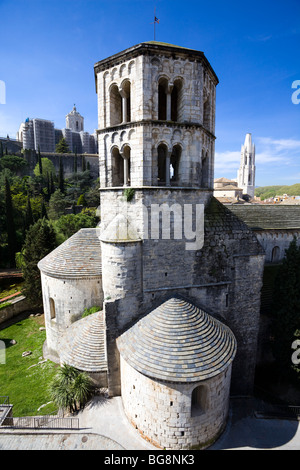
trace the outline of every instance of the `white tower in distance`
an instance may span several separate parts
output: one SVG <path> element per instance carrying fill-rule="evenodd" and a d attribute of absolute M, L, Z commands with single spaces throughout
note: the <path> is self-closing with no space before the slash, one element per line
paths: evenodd
<path fill-rule="evenodd" d="M 247 133 L 245 139 L 244 145 L 242 145 L 241 150 L 241 154 L 240 167 L 237 174 L 237 180 L 239 188 L 243 189 L 243 194 L 247 194 L 252 198 L 254 197 L 255 185 L 255 146 L 252 142 L 252 138 L 251 133 Z"/>
<path fill-rule="evenodd" d="M 79 132 L 84 131 L 84 119 L 77 110 L 75 104 L 71 112 L 66 115 L 66 128 L 73 130 L 71 131 Z"/>

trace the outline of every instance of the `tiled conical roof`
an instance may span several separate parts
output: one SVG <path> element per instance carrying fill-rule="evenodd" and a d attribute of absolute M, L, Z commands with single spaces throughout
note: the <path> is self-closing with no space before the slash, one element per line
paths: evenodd
<path fill-rule="evenodd" d="M 136 370 L 152 378 L 175 382 L 192 382 L 204 380 L 219 374 L 233 361 L 236 351 L 236 341 L 234 335 L 228 327 L 187 301 L 174 297 L 164 303 L 140 320 L 131 328 L 118 338 L 117 343 L 121 356 Z"/>
<path fill-rule="evenodd" d="M 97 312 L 77 321 L 67 328 L 65 335 L 61 339 L 59 347 L 60 351 L 60 359 L 61 363 L 66 363 L 80 370 L 88 372 L 102 372 L 107 370 L 107 364 L 105 340 L 105 327 L 104 323 L 103 312 Z"/>
<path fill-rule="evenodd" d="M 39 269 L 46 274 L 58 278 L 72 278 L 85 277 L 100 276 L 102 272 L 101 251 L 101 246 L 98 236 L 98 232 L 96 228 L 83 228 L 76 233 L 41 260 L 38 264 Z"/>

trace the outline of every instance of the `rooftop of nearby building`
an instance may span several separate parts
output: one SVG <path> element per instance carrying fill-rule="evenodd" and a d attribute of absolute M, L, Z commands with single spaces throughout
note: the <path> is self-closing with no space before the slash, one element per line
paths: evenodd
<path fill-rule="evenodd" d="M 95 228 L 83 228 L 76 233 L 41 260 L 38 264 L 39 269 L 44 273 L 55 278 L 76 278 L 83 277 L 100 276 L 102 272 L 101 250 L 100 241 L 98 237 L 98 230 Z"/>
<path fill-rule="evenodd" d="M 92 373 L 102 372 L 107 370 L 107 364 L 105 342 L 105 327 L 103 313 L 99 311 L 77 321 L 67 328 L 65 333 L 60 342 L 60 359 L 62 363 L 65 363 L 85 372 L 94 372 Z"/>
<path fill-rule="evenodd" d="M 250 228 L 253 230 L 288 229 L 300 229 L 300 205 L 253 204 L 226 204 L 226 207 L 232 212 Z"/>
<path fill-rule="evenodd" d="M 131 328 L 121 335 L 117 340 L 117 345 L 121 355 L 134 369 L 151 378 L 182 383 L 204 380 L 217 375 L 227 368 L 234 358 L 236 351 L 236 339 L 229 328 L 194 305 L 178 297 L 173 297 L 141 319 Z"/>

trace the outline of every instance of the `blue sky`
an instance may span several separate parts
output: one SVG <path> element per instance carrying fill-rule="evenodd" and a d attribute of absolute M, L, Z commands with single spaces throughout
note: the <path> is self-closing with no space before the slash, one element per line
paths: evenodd
<path fill-rule="evenodd" d="M 5 105 L 0 89 L 0 136 L 15 136 L 21 122 L 28 117 L 53 120 L 56 128 L 65 128 L 65 115 L 72 109 L 74 102 L 85 119 L 85 129 L 92 133 L 97 127 L 97 105 L 93 67 L 96 62 L 138 43 L 153 40 L 153 25 L 154 7 L 160 21 L 156 28 L 156 40 L 203 51 L 220 80 L 217 90 L 215 177 L 235 178 L 239 164 L 241 147 L 247 132 L 251 132 L 256 148 L 256 185 L 289 184 L 300 182 L 300 104 L 292 103 L 293 82 L 300 79 L 300 0 L 254 0 L 250 2 L 215 0 L 211 2 L 188 0 L 184 2 L 175 0 L 0 0 L 0 84 L 5 84 Z"/>

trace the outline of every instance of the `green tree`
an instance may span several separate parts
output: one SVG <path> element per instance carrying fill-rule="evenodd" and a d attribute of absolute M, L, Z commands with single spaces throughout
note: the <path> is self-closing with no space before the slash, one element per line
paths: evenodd
<path fill-rule="evenodd" d="M 47 175 L 52 173 L 53 176 L 55 176 L 55 169 L 54 165 L 51 160 L 45 157 L 46 158 L 41 158 L 42 166 L 42 175 L 41 173 L 41 169 L 39 163 L 37 163 L 33 171 L 34 175 L 37 176 L 44 176 L 42 177 L 46 180 L 47 179 Z"/>
<path fill-rule="evenodd" d="M 296 239 L 294 239 L 286 252 L 282 265 L 279 269 L 275 284 L 276 288 L 274 292 L 273 305 L 273 312 L 274 316 L 273 325 L 273 335 L 274 339 L 273 346 L 273 352 L 277 363 L 281 371 L 288 374 L 292 369 L 291 352 L 292 354 L 291 345 L 295 338 L 295 332 L 300 329 L 300 247 L 297 246 Z"/>
<path fill-rule="evenodd" d="M 87 202 L 85 198 L 84 194 L 81 194 L 78 199 L 77 201 L 77 205 L 81 205 L 85 207 L 87 206 Z"/>
<path fill-rule="evenodd" d="M 65 364 L 63 364 L 58 371 L 49 386 L 49 391 L 53 401 L 60 409 L 67 409 L 71 412 L 75 412 L 79 409 L 82 409 L 88 400 L 92 395 L 94 389 L 90 377 L 85 373 L 78 370 L 72 366 Z"/>
<path fill-rule="evenodd" d="M 63 195 L 65 191 L 64 171 L 62 158 L 60 155 L 59 160 L 59 172 L 58 183 L 58 187 Z"/>
<path fill-rule="evenodd" d="M 35 224 L 31 225 L 26 234 L 25 242 L 22 249 L 24 268 L 23 272 L 24 282 L 24 295 L 30 300 L 33 305 L 40 306 L 42 305 L 42 293 L 40 272 L 37 265 L 39 261 L 56 248 L 57 244 L 55 231 L 51 224 L 44 218 L 38 220 Z"/>
<path fill-rule="evenodd" d="M 70 151 L 67 143 L 65 139 L 66 138 L 61 138 L 58 144 L 57 144 L 55 149 L 56 153 L 69 153 Z"/>
<path fill-rule="evenodd" d="M 49 219 L 48 218 L 48 216 L 46 207 L 44 201 L 42 202 L 41 211 L 41 218 Z"/>
<path fill-rule="evenodd" d="M 6 155 L 1 158 L 0 165 L 0 169 L 8 168 L 9 169 L 13 172 L 15 173 L 20 172 L 28 165 L 26 160 L 22 157 L 21 157 L 14 155 Z"/>
<path fill-rule="evenodd" d="M 81 161 L 81 166 L 82 172 L 86 171 L 86 161 L 84 156 L 82 154 Z"/>
<path fill-rule="evenodd" d="M 14 210 L 12 202 L 11 192 L 10 188 L 10 184 L 7 177 L 5 179 L 5 197 L 6 219 L 6 226 L 8 241 L 8 247 L 10 267 L 15 267 L 15 254 L 17 250 L 17 245 L 16 232 L 14 220 Z"/>
<path fill-rule="evenodd" d="M 25 216 L 25 229 L 27 230 L 34 222 L 32 210 L 30 198 L 30 194 L 28 192 L 27 198 L 27 202 Z"/>
<path fill-rule="evenodd" d="M 41 175 L 43 174 L 42 161 L 40 151 L 40 147 L 38 147 L 38 162 L 39 174 Z"/>
<path fill-rule="evenodd" d="M 55 227 L 59 232 L 63 234 L 65 238 L 69 238 L 79 230 L 82 228 L 92 228 L 97 226 L 97 217 L 92 214 L 78 213 L 80 214 L 69 214 L 61 216 L 55 223 Z"/>
<path fill-rule="evenodd" d="M 66 207 L 67 207 L 68 203 L 64 195 L 60 190 L 61 189 L 57 189 L 50 197 L 48 214 L 49 218 L 53 220 L 57 219 L 63 215 L 64 215 Z"/>

